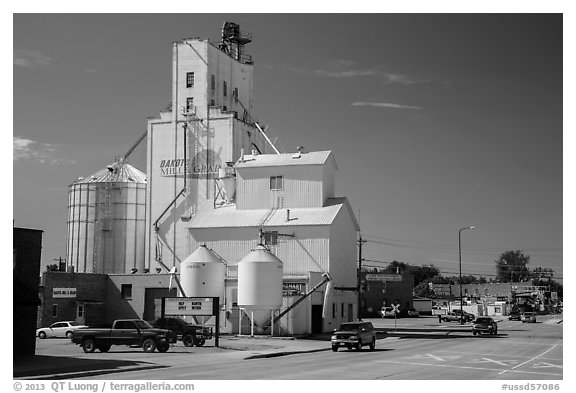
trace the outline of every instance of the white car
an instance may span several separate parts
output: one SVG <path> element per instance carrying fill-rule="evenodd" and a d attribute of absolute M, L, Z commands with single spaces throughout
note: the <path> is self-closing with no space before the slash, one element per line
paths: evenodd
<path fill-rule="evenodd" d="M 389 317 L 396 317 L 397 314 L 394 308 L 395 307 L 388 306 L 382 307 L 381 314 L 382 318 Z"/>
<path fill-rule="evenodd" d="M 42 328 L 36 330 L 36 336 L 41 339 L 44 339 L 50 337 L 55 337 L 72 338 L 72 332 L 75 330 L 88 327 L 88 326 L 79 324 L 74 321 L 61 321 L 54 323 L 48 327 Z"/>

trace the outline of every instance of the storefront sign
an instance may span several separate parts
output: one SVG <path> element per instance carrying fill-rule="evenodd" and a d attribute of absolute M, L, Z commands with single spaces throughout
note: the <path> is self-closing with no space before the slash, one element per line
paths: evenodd
<path fill-rule="evenodd" d="M 55 298 L 76 298 L 76 288 L 53 288 L 53 293 L 52 297 Z"/>
<path fill-rule="evenodd" d="M 283 283 L 283 297 L 304 295 L 305 293 L 305 283 Z"/>

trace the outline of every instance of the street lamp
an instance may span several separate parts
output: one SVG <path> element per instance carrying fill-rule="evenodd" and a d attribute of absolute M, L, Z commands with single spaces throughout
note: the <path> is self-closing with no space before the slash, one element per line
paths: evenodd
<path fill-rule="evenodd" d="M 460 323 L 463 324 L 463 304 L 462 285 L 462 268 L 461 247 L 461 232 L 467 229 L 474 229 L 476 228 L 473 226 L 465 227 L 460 229 L 459 232 L 459 276 L 460 298 Z"/>

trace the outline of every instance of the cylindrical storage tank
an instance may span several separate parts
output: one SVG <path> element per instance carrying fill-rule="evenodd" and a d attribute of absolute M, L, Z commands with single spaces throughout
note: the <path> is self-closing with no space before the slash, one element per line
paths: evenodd
<path fill-rule="evenodd" d="M 270 310 L 274 310 L 278 309 L 282 306 L 283 266 L 282 262 L 265 247 L 263 245 L 259 245 L 238 263 L 238 306 L 249 310 L 249 314 L 254 310 L 254 324 L 261 325 L 270 320 Z"/>
<path fill-rule="evenodd" d="M 226 271 L 226 267 L 221 259 L 204 245 L 201 245 L 189 256 L 180 264 L 180 281 L 185 297 L 219 297 L 220 305 L 223 305 L 224 296 Z"/>
<path fill-rule="evenodd" d="M 146 175 L 134 167 L 121 160 L 86 178 L 80 178 L 69 186 L 67 246 L 67 266 L 76 272 L 85 273 L 132 273 L 135 269 L 140 273 L 144 273 L 144 249 L 146 202 Z"/>

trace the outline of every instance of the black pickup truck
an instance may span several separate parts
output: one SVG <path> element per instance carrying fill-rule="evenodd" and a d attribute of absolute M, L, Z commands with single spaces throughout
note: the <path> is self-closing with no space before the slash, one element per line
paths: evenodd
<path fill-rule="evenodd" d="M 142 348 L 144 352 L 153 352 L 157 349 L 160 352 L 166 352 L 169 348 L 171 343 L 176 343 L 176 335 L 169 330 L 153 328 L 148 322 L 137 319 L 125 319 L 114 321 L 111 329 L 101 329 L 87 328 L 75 331 L 72 336 L 71 340 L 74 344 L 81 345 L 85 353 L 91 353 L 98 349 L 102 352 L 108 352 L 112 345 L 124 345 Z"/>
<path fill-rule="evenodd" d="M 170 330 L 176 334 L 177 338 L 183 342 L 186 347 L 195 346 L 200 347 L 204 345 L 207 340 L 211 339 L 213 335 L 211 328 L 189 323 L 182 319 L 177 317 L 167 317 L 163 318 L 159 318 L 152 324 L 156 328 L 166 329 Z"/>

